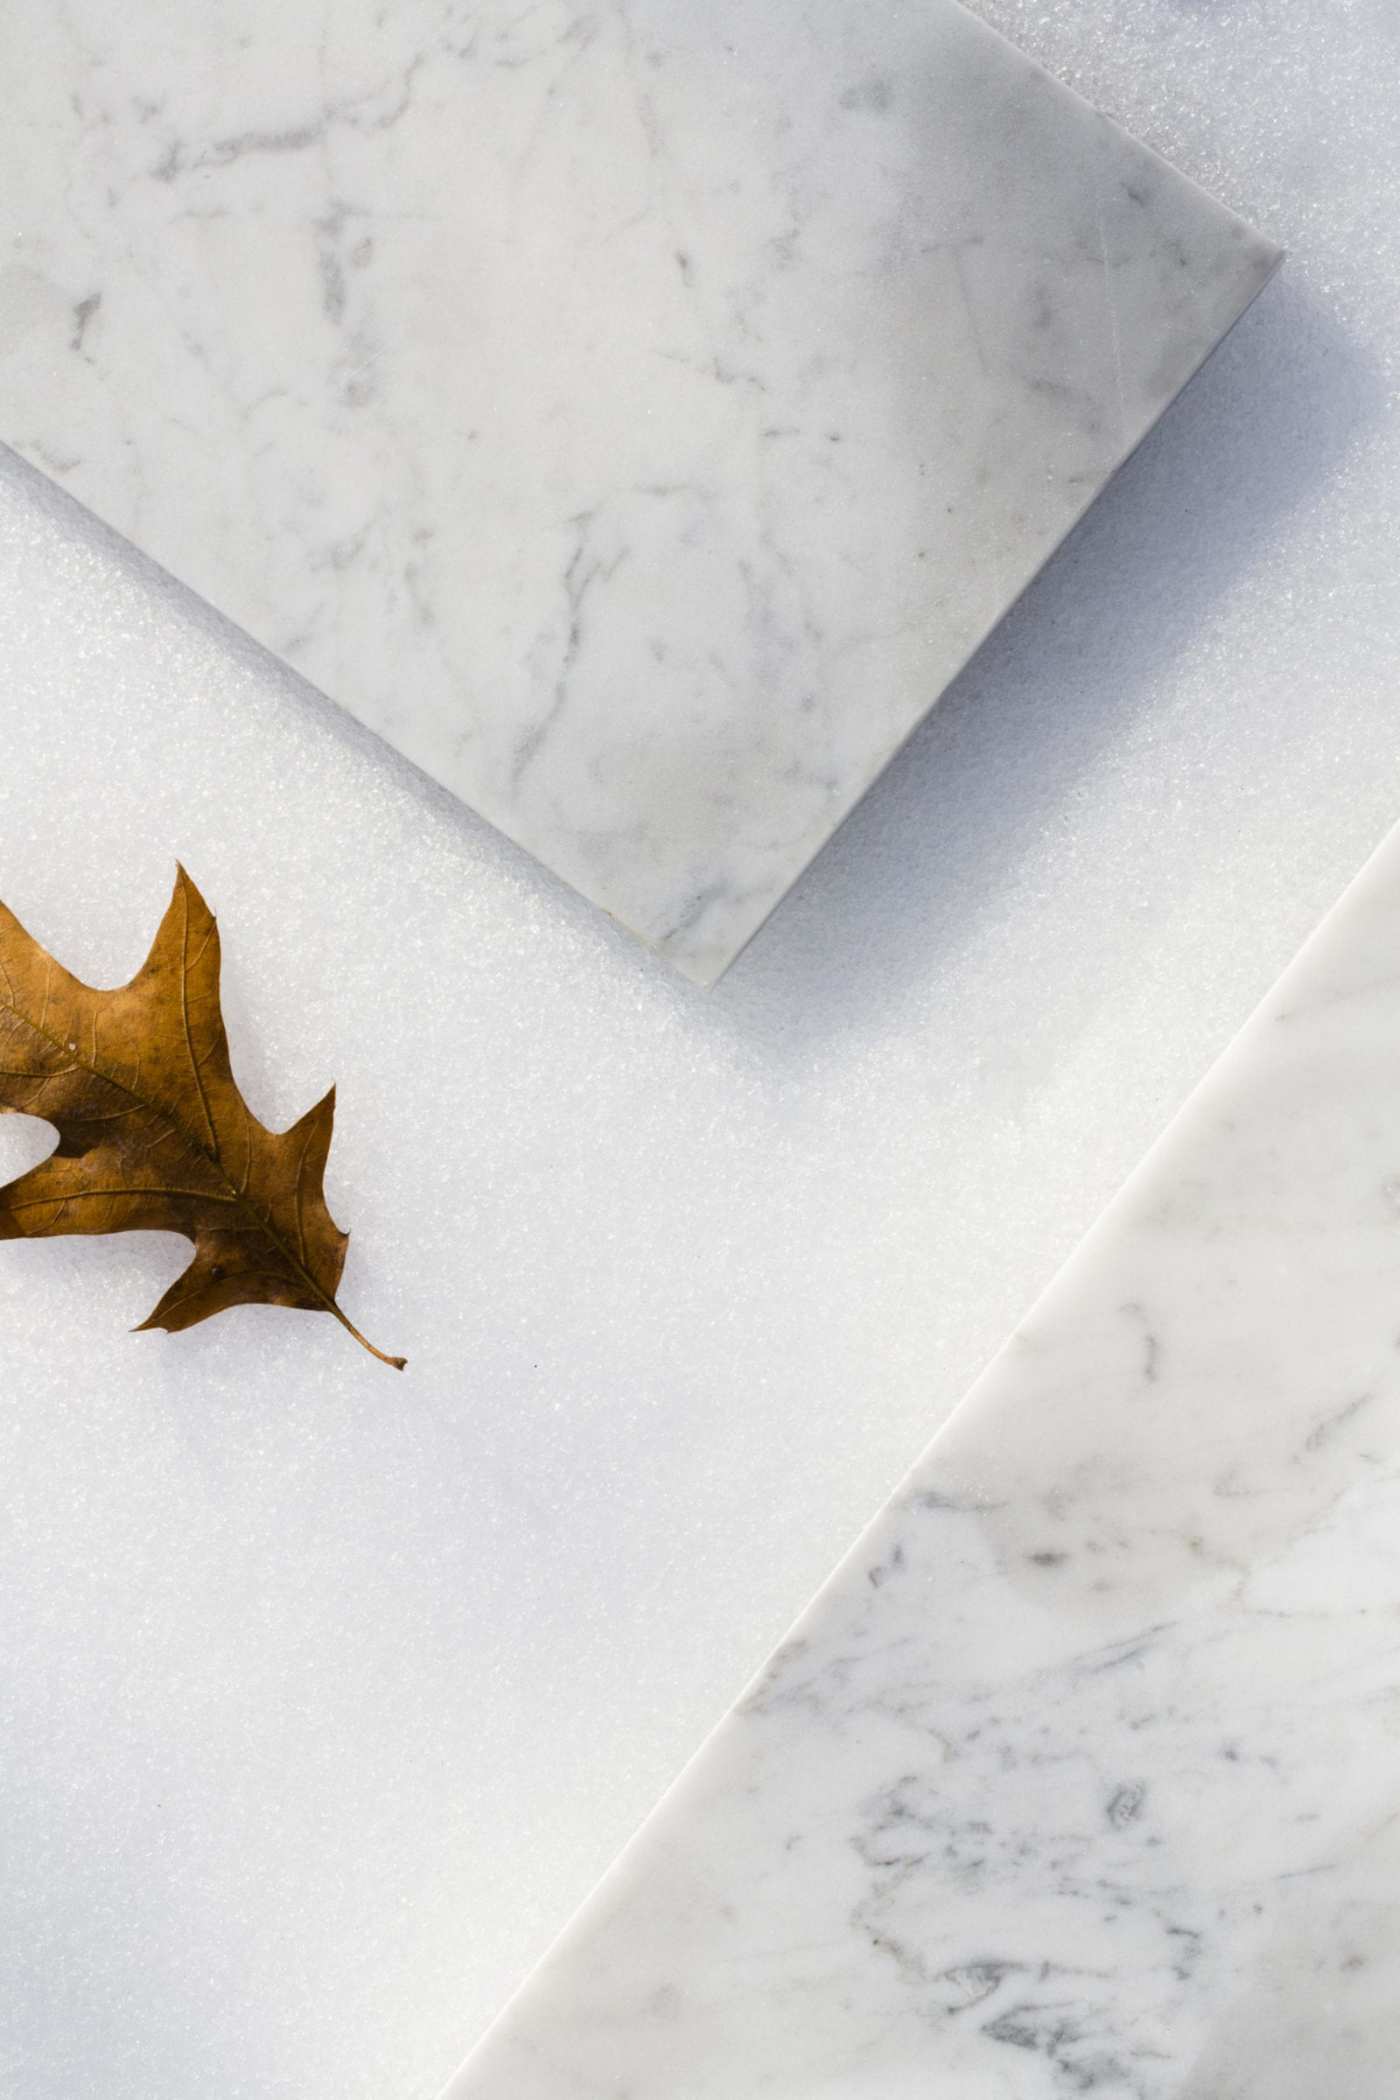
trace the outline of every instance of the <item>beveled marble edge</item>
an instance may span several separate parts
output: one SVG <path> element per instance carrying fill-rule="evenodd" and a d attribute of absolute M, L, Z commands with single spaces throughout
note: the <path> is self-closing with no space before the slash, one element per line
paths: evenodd
<path fill-rule="evenodd" d="M 780 1649 L 448 2088 L 450 2100 L 924 2100 L 1051 2100 L 1089 2090 L 1127 2100 L 1378 2100 L 1400 2066 L 1400 1790 L 1394 1753 L 1400 1703 L 1400 833 L 1393 834 L 1176 1120 Z"/>
<path fill-rule="evenodd" d="M 713 989 L 764 929 L 797 885 L 999 627 L 1021 601 L 1121 472 L 1230 337 L 1288 260 L 1286 247 L 1227 207 L 1211 191 L 1049 69 L 962 0 L 943 0 L 943 4 L 1025 79 L 1036 81 L 1088 125 L 1101 128 L 1120 150 L 1135 155 L 1182 198 L 1194 199 L 1203 217 L 1233 226 L 1241 240 L 1240 271 L 1229 305 L 1166 394 L 1159 397 L 1116 458 L 1059 523 L 1011 591 L 941 667 L 936 684 L 877 754 L 845 783 L 840 799 L 826 810 L 822 824 L 786 868 L 779 883 L 749 885 L 729 869 L 725 879 L 735 894 L 724 939 L 697 938 L 689 924 L 657 930 L 629 911 L 608 885 L 593 879 L 584 863 L 560 859 L 557 847 L 532 835 L 528 826 L 492 807 L 482 808 L 489 821 L 567 882 L 625 931 L 701 989 Z"/>
<path fill-rule="evenodd" d="M 1030 591 L 1117 478 L 1219 352 L 1288 261 L 1288 249 L 1254 232 L 1262 254 L 1261 273 L 1241 296 L 1240 303 L 1222 332 L 1202 350 L 1199 358 L 1155 416 L 1076 511 L 1021 584 L 969 643 L 933 698 L 893 745 L 853 783 L 828 831 L 790 873 L 783 888 L 765 901 L 759 916 L 751 916 L 735 934 L 733 944 L 721 957 L 709 954 L 695 958 L 666 938 L 657 939 L 631 925 L 582 879 L 573 881 L 580 893 L 682 975 L 705 990 L 713 990 L 754 941 L 881 778 L 893 766 L 951 688 Z M 1152 157 L 1195 190 L 1200 188 L 1153 152 Z"/>

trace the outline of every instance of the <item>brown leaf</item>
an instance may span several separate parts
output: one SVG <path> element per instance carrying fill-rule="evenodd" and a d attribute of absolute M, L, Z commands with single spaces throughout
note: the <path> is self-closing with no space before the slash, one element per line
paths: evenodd
<path fill-rule="evenodd" d="M 129 985 L 115 991 L 94 990 L 70 976 L 0 904 L 0 1112 L 34 1115 L 57 1127 L 60 1142 L 50 1158 L 0 1191 L 0 1240 L 147 1230 L 177 1231 L 194 1243 L 194 1259 L 141 1326 L 179 1332 L 236 1304 L 263 1303 L 330 1312 L 372 1355 L 401 1370 L 405 1360 L 384 1355 L 361 1335 L 335 1302 L 347 1244 L 324 1203 L 323 1180 L 334 1118 L 334 1089 L 285 1134 L 270 1133 L 250 1114 L 233 1079 L 219 999 L 220 947 L 216 921 L 183 868 L 147 961 Z"/>

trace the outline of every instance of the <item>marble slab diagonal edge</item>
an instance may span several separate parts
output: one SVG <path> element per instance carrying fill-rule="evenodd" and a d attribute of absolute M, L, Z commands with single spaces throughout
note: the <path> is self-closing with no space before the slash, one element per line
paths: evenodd
<path fill-rule="evenodd" d="M 1400 2089 L 1400 1020 L 1400 833 L 1392 834 L 581 1913 L 451 2084 L 450 2100 L 926 2100 L 1047 2100 L 1090 2090 L 1134 2100 L 1363 2100 Z"/>

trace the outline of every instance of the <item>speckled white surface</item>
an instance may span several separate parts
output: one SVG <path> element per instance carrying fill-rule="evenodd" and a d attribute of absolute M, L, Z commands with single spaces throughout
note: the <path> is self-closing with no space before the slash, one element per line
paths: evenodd
<path fill-rule="evenodd" d="M 0 16 L 0 71 L 24 79 L 0 134 L 0 437 L 700 983 L 717 978 L 1275 267 L 1278 251 L 951 0 L 538 0 L 249 0 L 190 9 L 185 0 L 11 0 Z"/>
<path fill-rule="evenodd" d="M 1320 4 L 1303 35 L 1286 0 L 1212 8 L 1159 0 L 1042 0 L 997 10 L 999 24 L 1290 248 L 1290 266 L 788 902 L 782 943 L 755 945 L 713 995 L 690 993 L 514 852 L 129 564 L 21 473 L 0 480 L 0 891 L 75 968 L 116 977 L 139 959 L 181 851 L 222 912 L 238 1071 L 268 1118 L 294 1114 L 330 1076 L 343 1088 L 331 1194 L 354 1233 L 347 1288 L 365 1325 L 414 1358 L 398 1380 L 309 1319 L 246 1314 L 176 1345 L 127 1335 L 181 1251 L 144 1243 L 16 1249 L 0 1267 L 0 1591 L 6 1596 L 0 1794 L 0 2064 L 26 2100 L 429 2099 L 606 1864 L 1399 811 L 1400 196 L 1394 128 L 1395 24 L 1388 7 Z M 0 1169 L 29 1157 L 17 1125 L 0 1132 Z"/>

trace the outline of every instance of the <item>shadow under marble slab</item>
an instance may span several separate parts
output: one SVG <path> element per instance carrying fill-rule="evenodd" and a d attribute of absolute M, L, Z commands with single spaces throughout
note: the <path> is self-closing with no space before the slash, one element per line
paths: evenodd
<path fill-rule="evenodd" d="M 1122 2100 L 1374 2100 L 1400 2089 L 1400 1762 L 1400 831 L 1391 836 L 1154 1150 L 451 2086 L 449 2100 L 887 2100 L 1054 2100 L 1091 2091 Z"/>
<path fill-rule="evenodd" d="M 258 0 L 233 12 L 143 0 L 137 36 L 113 0 L 13 0 L 0 19 L 0 61 L 16 87 L 0 142 L 0 434 L 164 566 L 699 982 L 723 971 L 1277 265 L 1278 251 L 949 0 L 772 0 L 633 0 L 625 7 L 536 6 Z"/>
<path fill-rule="evenodd" d="M 788 896 L 781 943 L 755 942 L 729 976 L 714 1011 L 745 1042 L 778 1024 L 798 1063 L 836 1031 L 875 1035 L 906 1026 L 958 957 L 1016 909 L 1016 883 L 1047 829 L 1064 823 L 1089 773 L 1132 745 L 1150 714 L 1171 701 L 1179 662 L 1224 626 L 1229 602 L 1294 514 L 1320 499 L 1384 418 L 1388 389 L 1373 354 L 1346 334 L 1289 269 L 1238 326 L 1009 613 Z M 1308 718 L 1291 689 L 1258 706 L 1258 685 L 1232 678 L 1220 686 L 1215 711 L 1263 776 L 1281 738 L 1296 742 Z M 1027 1036 L 1023 981 L 1013 968 L 1003 976 L 1007 1012 L 989 1014 L 985 1034 Z M 1273 972 L 1266 964 L 1240 1010 L 1265 990 Z M 831 1000 L 833 977 L 847 996 Z"/>

